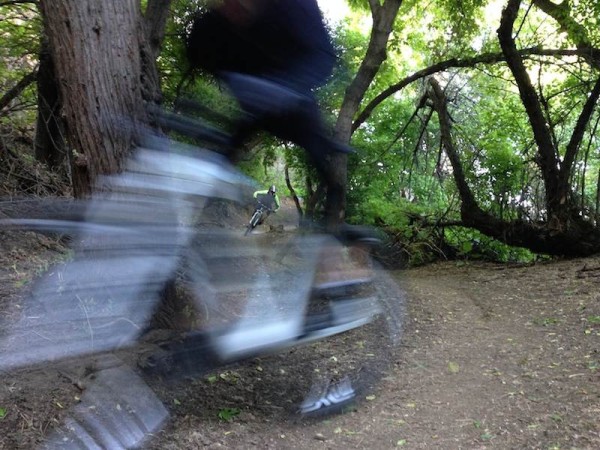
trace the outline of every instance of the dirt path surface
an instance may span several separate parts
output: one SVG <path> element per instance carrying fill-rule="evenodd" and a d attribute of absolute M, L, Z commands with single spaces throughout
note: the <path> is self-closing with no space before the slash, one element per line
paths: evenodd
<path fill-rule="evenodd" d="M 285 399 L 285 391 L 298 377 L 285 354 L 259 360 L 202 379 L 169 385 L 150 384 L 171 415 L 167 425 L 144 447 L 155 449 L 194 449 L 198 448 L 343 449 L 349 448 L 392 449 L 598 449 L 600 445 L 600 257 L 511 268 L 492 264 L 447 262 L 393 274 L 406 292 L 408 313 L 402 342 L 391 357 L 392 366 L 374 391 L 346 413 L 323 420 L 292 421 L 289 407 L 270 400 Z M 60 366 L 48 365 L 41 368 L 0 373 L 0 449 L 27 449 L 39 446 L 87 390 L 79 375 Z M 5 324 L 20 310 L 20 295 L 33 275 L 45 267 L 45 261 L 60 254 L 51 240 L 15 233 L 1 235 L 0 318 Z M 266 376 L 267 371 L 280 371 L 278 384 Z"/>

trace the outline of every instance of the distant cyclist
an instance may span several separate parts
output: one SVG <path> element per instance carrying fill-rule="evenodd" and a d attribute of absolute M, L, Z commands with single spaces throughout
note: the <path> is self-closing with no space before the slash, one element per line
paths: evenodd
<path fill-rule="evenodd" d="M 256 200 L 256 209 L 263 207 L 264 211 L 258 223 L 259 225 L 262 224 L 271 213 L 277 211 L 280 207 L 280 202 L 277 194 L 275 185 L 271 185 L 268 190 L 259 190 L 254 192 L 253 196 Z"/>

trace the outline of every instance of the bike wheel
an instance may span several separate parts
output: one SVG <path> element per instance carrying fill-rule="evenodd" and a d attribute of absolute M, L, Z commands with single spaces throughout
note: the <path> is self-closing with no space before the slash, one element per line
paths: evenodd
<path fill-rule="evenodd" d="M 368 323 L 318 342 L 303 350 L 308 352 L 301 357 L 311 360 L 313 368 L 310 380 L 305 380 L 304 384 L 310 384 L 308 392 L 300 403 L 298 412 L 305 417 L 317 417 L 342 412 L 351 405 L 365 398 L 376 389 L 378 383 L 393 367 L 402 333 L 405 310 L 405 295 L 392 277 L 379 267 L 375 267 L 372 283 L 362 287 L 356 294 L 363 297 L 364 307 L 378 311 Z M 321 299 L 321 305 L 334 301 L 344 302 L 348 300 Z"/>
<path fill-rule="evenodd" d="M 250 220 L 248 224 L 245 232 L 245 236 L 246 236 L 251 233 L 253 229 L 257 226 L 260 219 L 262 213 L 258 210 L 256 210 Z"/>
<path fill-rule="evenodd" d="M 254 415 L 272 419 L 273 415 L 282 413 L 289 418 L 319 417 L 342 412 L 352 404 L 368 396 L 394 365 L 401 336 L 405 304 L 404 294 L 392 277 L 381 268 L 374 267 L 371 277 L 353 287 L 351 292 L 343 285 L 313 295 L 310 304 L 309 317 L 320 319 L 305 327 L 306 332 L 298 335 L 296 341 L 248 352 L 241 357 L 220 359 L 220 352 L 214 353 L 210 336 L 201 334 L 190 335 L 180 344 L 164 348 L 151 363 L 160 377 L 179 379 L 193 376 L 198 391 L 190 392 L 190 396 L 197 395 L 198 408 L 208 408 L 213 404 L 234 399 L 236 405 L 246 405 Z M 221 244 L 217 247 L 231 249 L 235 244 L 258 245 L 256 254 L 242 248 L 230 250 L 234 263 L 252 270 L 264 267 L 269 279 L 283 281 L 276 299 L 287 295 L 305 283 L 299 279 L 305 263 L 310 266 L 312 262 L 303 262 L 302 252 L 311 246 L 305 239 L 298 240 L 297 245 L 285 245 L 286 252 L 273 247 L 272 239 L 265 239 L 274 255 L 285 252 L 285 259 L 265 257 L 260 235 L 256 240 L 234 239 L 226 247 Z M 355 321 L 346 331 L 326 334 L 336 327 L 327 322 L 331 301 L 343 309 L 339 316 Z M 254 308 L 245 312 L 266 314 L 264 323 L 271 323 L 269 316 L 277 313 L 277 309 L 266 305 L 270 297 L 265 290 L 264 295 L 258 295 Z M 206 266 L 228 277 L 218 276 L 215 281 L 227 279 L 227 290 L 216 304 L 235 302 L 238 296 L 229 292 L 231 287 L 230 272 L 221 272 L 214 262 Z M 225 389 L 215 390 L 214 377 L 231 381 Z M 214 256 L 218 251 L 205 248 L 206 257 Z M 292 307 L 297 297 L 289 297 L 287 307 Z M 240 295 L 246 298 L 249 292 L 240 290 Z M 205 247 L 209 240 L 206 236 L 201 241 Z M 238 270 L 239 282 L 243 281 L 243 275 Z M 352 302 L 358 302 L 358 312 Z M 215 292 L 219 291 L 219 285 L 214 285 Z M 215 243 L 222 243 L 222 239 L 215 239 Z M 216 316 L 209 323 L 214 326 Z M 230 309 L 234 316 L 238 310 Z M 315 331 L 314 340 L 310 335 Z"/>
<path fill-rule="evenodd" d="M 311 343 L 301 344 L 301 336 L 298 345 L 270 354 L 255 355 L 244 361 L 238 361 L 227 367 L 219 367 L 219 375 L 224 374 L 241 382 L 229 385 L 226 393 L 215 391 L 208 377 L 198 382 L 205 388 L 202 401 L 208 404 L 234 398 L 238 405 L 245 403 L 255 416 L 262 416 L 271 420 L 275 411 L 291 420 L 301 420 L 324 417 L 349 411 L 370 395 L 375 392 L 381 379 L 391 372 L 398 358 L 399 344 L 402 334 L 402 326 L 405 313 L 405 297 L 391 276 L 378 269 L 371 287 L 364 287 L 370 296 L 366 308 L 375 307 L 379 309 L 369 322 L 342 333 L 315 340 Z M 320 307 L 324 319 L 327 315 L 327 300 L 311 304 L 318 316 Z"/>

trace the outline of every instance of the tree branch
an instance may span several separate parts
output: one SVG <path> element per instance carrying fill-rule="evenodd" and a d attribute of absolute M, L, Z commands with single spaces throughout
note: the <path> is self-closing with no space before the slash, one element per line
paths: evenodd
<path fill-rule="evenodd" d="M 479 64 L 493 64 L 506 61 L 506 58 L 503 53 L 486 53 L 474 57 L 462 59 L 452 58 L 435 64 L 426 68 L 422 69 L 403 79 L 397 83 L 390 86 L 372 99 L 365 107 L 352 124 L 352 133 L 369 118 L 376 107 L 388 98 L 410 84 L 418 80 L 434 74 L 440 72 L 453 68 L 458 68 L 473 67 Z M 579 49 L 543 49 L 539 47 L 533 47 L 518 51 L 519 56 L 526 57 L 533 55 L 550 56 L 579 56 L 587 58 L 600 58 L 600 49 L 591 48 Z"/>
<path fill-rule="evenodd" d="M 381 6 L 379 0 L 368 0 L 369 5 L 371 12 L 371 13 L 373 20 L 376 20 L 377 16 L 378 15 L 381 8 Z"/>
<path fill-rule="evenodd" d="M 497 32 L 501 48 L 506 58 L 507 65 L 511 71 L 517 85 L 522 103 L 527 114 L 538 149 L 537 163 L 540 168 L 546 191 L 546 201 L 549 217 L 555 215 L 565 200 L 562 194 L 558 192 L 559 171 L 558 166 L 558 152 L 552 141 L 547 122 L 542 110 L 538 96 L 532 84 L 521 55 L 518 53 L 513 35 L 513 26 L 518 14 L 521 0 L 509 0 L 502 13 L 500 26 Z"/>
<path fill-rule="evenodd" d="M 560 175 L 561 183 L 568 182 L 573 163 L 578 152 L 579 147 L 583 138 L 586 127 L 590 120 L 599 97 L 600 97 L 600 77 L 596 82 L 586 102 L 578 119 L 569 143 L 567 144 L 566 151 L 560 171 Z"/>
<path fill-rule="evenodd" d="M 564 1 L 558 5 L 549 0 L 532 0 L 537 7 L 556 21 L 560 27 L 561 31 L 565 32 L 574 43 L 578 49 L 585 50 L 592 47 L 587 29 L 571 17 L 571 13 L 570 2 Z M 583 54 L 595 68 L 600 68 L 600 57 L 591 55 Z"/>
<path fill-rule="evenodd" d="M 0 99 L 0 112 L 7 106 L 27 88 L 31 84 L 36 81 L 38 72 L 37 68 L 35 70 L 27 74 L 13 87 L 3 95 Z"/>
<path fill-rule="evenodd" d="M 441 138 L 444 147 L 451 164 L 454 178 L 461 200 L 462 205 L 461 210 L 467 210 L 473 213 L 481 211 L 477 203 L 471 190 L 466 181 L 463 167 L 453 142 L 451 131 L 451 123 L 447 108 L 447 99 L 439 83 L 433 77 L 430 81 L 431 90 L 429 95 L 439 118 Z"/>
<path fill-rule="evenodd" d="M 0 7 L 11 6 L 22 4 L 33 4 L 37 5 L 38 3 L 37 1 L 33 0 L 8 0 L 4 1 L 0 1 Z"/>
<path fill-rule="evenodd" d="M 386 0 L 381 6 L 379 0 L 370 0 L 371 8 L 373 12 L 373 22 L 367 50 L 356 75 L 346 90 L 335 128 L 336 138 L 343 142 L 349 142 L 352 134 L 352 119 L 355 115 L 366 92 L 387 56 L 387 44 L 399 9 L 403 0 Z"/>

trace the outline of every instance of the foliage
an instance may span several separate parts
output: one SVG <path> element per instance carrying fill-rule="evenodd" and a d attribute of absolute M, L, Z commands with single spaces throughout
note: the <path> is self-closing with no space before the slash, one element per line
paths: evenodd
<path fill-rule="evenodd" d="M 471 229 L 454 227 L 448 228 L 445 232 L 445 238 L 447 245 L 455 250 L 457 259 L 466 259 L 483 260 L 507 263 L 517 262 L 521 263 L 528 262 L 533 262 L 541 258 L 526 249 L 508 246 Z"/>
<path fill-rule="evenodd" d="M 219 411 L 218 416 L 220 420 L 228 422 L 232 420 L 242 412 L 239 408 L 224 408 Z"/>
<path fill-rule="evenodd" d="M 0 47 L 0 93 L 3 94 L 16 85 L 26 75 L 36 70 L 40 43 L 41 25 L 39 15 L 34 3 L 24 2 L 0 6 L 0 39 L 3 43 Z M 36 99 L 35 94 L 35 84 L 32 84 L 17 98 L 12 101 L 9 106 L 0 112 L 0 124 L 4 121 L 10 121 L 13 127 L 30 127 L 34 120 Z"/>

